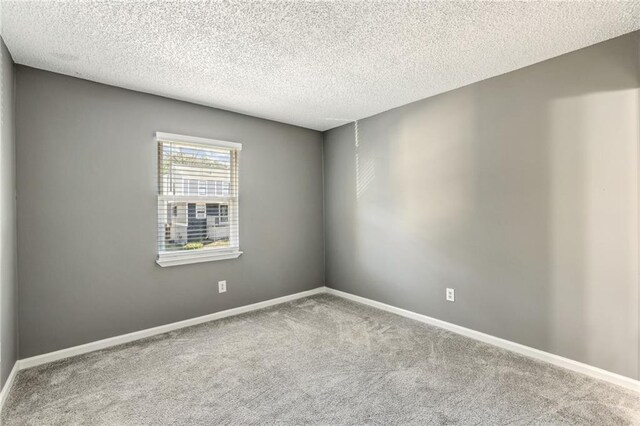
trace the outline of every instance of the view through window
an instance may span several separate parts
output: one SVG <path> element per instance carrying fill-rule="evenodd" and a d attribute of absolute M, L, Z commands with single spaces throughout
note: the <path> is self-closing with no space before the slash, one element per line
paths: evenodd
<path fill-rule="evenodd" d="M 158 198 L 158 243 L 159 259 L 181 252 L 182 257 L 201 254 L 196 252 L 220 253 L 239 250 L 238 197 L 238 170 L 239 144 L 215 141 L 194 143 L 181 141 L 179 137 L 172 138 L 164 136 L 158 138 L 159 193 Z M 200 138 L 188 138 L 196 140 Z"/>

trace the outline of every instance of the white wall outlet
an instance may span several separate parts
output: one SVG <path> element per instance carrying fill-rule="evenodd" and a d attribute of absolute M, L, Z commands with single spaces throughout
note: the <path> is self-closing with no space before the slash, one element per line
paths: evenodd
<path fill-rule="evenodd" d="M 451 288 L 446 288 L 446 300 L 452 302 L 456 301 L 455 300 L 455 290 Z"/>
<path fill-rule="evenodd" d="M 226 280 L 224 280 L 218 282 L 218 287 L 219 293 L 223 293 L 227 291 L 227 285 Z"/>

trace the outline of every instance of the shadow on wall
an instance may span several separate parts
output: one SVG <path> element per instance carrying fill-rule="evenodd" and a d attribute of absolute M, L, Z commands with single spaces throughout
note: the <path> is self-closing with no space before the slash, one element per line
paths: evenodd
<path fill-rule="evenodd" d="M 633 377 L 638 377 L 638 203 L 639 80 L 637 58 L 625 56 L 625 41 L 598 46 L 406 106 L 345 126 L 353 136 L 353 178 L 353 190 L 341 188 L 344 206 L 336 208 L 345 224 L 340 240 L 352 250 L 352 265 L 341 265 L 337 253 L 331 261 L 328 278 L 339 288 Z M 456 287 L 457 299 L 453 304 L 444 301 L 444 287 Z"/>

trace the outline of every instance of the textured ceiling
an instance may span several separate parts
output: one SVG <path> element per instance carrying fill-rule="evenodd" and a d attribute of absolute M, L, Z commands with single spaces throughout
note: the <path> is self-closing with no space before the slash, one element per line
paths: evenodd
<path fill-rule="evenodd" d="M 117 86 L 157 94 L 316 129 L 323 130 L 528 65 L 626 33 L 640 29 L 640 1 L 622 2 L 257 2 L 216 3 L 200 2 L 122 2 L 118 1 L 50 2 L 2 1 L 2 35 L 17 63 Z"/>

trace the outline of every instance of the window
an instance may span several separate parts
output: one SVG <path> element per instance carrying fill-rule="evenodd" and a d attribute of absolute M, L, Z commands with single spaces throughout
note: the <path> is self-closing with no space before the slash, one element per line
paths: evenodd
<path fill-rule="evenodd" d="M 238 197 L 239 190 L 238 181 L 240 143 L 235 143 L 162 133 L 157 133 L 158 173 L 158 264 L 162 266 L 171 266 L 192 263 L 236 258 L 242 254 L 239 248 Z"/>
<path fill-rule="evenodd" d="M 196 219 L 200 220 L 205 219 L 206 219 L 206 204 L 196 204 Z M 205 195 L 207 194 L 202 194 Z"/>
<path fill-rule="evenodd" d="M 229 196 L 230 182 L 222 180 L 210 179 L 186 179 L 179 176 L 175 177 L 173 187 L 182 188 L 182 194 L 187 195 L 196 195 L 203 196 L 207 195 L 214 196 Z M 180 195 L 177 191 L 175 195 Z"/>
<path fill-rule="evenodd" d="M 220 208 L 220 215 L 219 213 L 220 218 L 219 222 L 224 223 L 228 223 L 228 206 L 224 205 L 221 205 Z"/>
<path fill-rule="evenodd" d="M 212 180 L 208 180 L 210 181 L 206 181 L 207 189 L 208 194 L 212 195 L 216 195 L 215 192 L 215 187 L 216 181 Z"/>
<path fill-rule="evenodd" d="M 198 195 L 204 196 L 207 195 L 207 181 L 205 180 L 199 180 L 198 183 Z"/>

